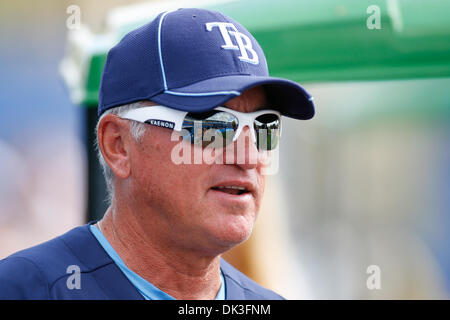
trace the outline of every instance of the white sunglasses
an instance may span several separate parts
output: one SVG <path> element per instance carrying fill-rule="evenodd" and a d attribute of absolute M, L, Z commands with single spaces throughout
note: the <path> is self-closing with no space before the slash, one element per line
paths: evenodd
<path fill-rule="evenodd" d="M 209 111 L 203 112 L 193 112 L 181 111 L 163 106 L 157 105 L 130 110 L 121 118 L 132 120 L 181 132 L 185 139 L 190 138 L 192 144 L 196 139 L 196 129 L 200 128 L 202 134 L 207 130 L 212 130 L 219 131 L 224 139 L 226 145 L 232 142 L 236 141 L 245 126 L 249 127 L 253 141 L 256 143 L 259 150 L 273 150 L 278 146 L 278 142 L 281 135 L 281 115 L 278 111 L 272 110 L 260 110 L 249 113 L 240 112 L 224 107 L 217 107 Z M 202 144 L 205 146 L 212 142 L 208 138 L 207 144 Z"/>

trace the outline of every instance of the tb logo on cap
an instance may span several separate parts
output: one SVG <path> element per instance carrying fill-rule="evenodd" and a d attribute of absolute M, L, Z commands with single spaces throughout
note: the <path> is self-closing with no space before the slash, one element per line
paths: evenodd
<path fill-rule="evenodd" d="M 206 27 L 207 31 L 212 31 L 213 27 L 218 27 L 225 43 L 225 44 L 221 46 L 223 49 L 230 50 L 240 50 L 241 56 L 237 57 L 242 61 L 257 65 L 259 62 L 259 58 L 255 50 L 253 49 L 251 40 L 248 36 L 238 31 L 236 27 L 232 23 L 222 22 L 210 22 L 206 23 Z M 232 42 L 230 35 L 234 37 L 236 41 L 237 45 Z M 250 52 L 251 57 L 248 56 Z"/>

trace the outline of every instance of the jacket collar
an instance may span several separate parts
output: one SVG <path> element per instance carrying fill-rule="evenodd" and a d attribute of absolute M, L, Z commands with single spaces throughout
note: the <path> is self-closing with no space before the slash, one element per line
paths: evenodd
<path fill-rule="evenodd" d="M 105 267 L 105 272 L 99 273 L 93 273 L 99 285 L 104 291 L 105 295 L 113 299 L 124 300 L 129 299 L 140 300 L 144 299 L 137 289 L 128 279 L 109 256 L 94 236 L 89 229 L 89 225 L 96 223 L 96 220 L 85 225 L 74 229 L 73 231 L 77 230 L 80 232 L 70 232 L 66 234 L 62 240 L 88 269 L 92 270 L 101 267 Z M 226 300 L 240 300 L 245 299 L 245 291 L 239 279 L 239 275 L 236 270 L 227 262 L 221 258 L 221 268 L 225 281 L 225 291 Z"/>

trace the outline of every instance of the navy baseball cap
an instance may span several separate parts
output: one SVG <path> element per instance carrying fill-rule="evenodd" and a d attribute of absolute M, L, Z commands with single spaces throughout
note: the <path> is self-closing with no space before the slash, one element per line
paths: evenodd
<path fill-rule="evenodd" d="M 281 114 L 292 118 L 305 120 L 314 117 L 314 106 L 311 97 L 305 89 L 293 81 L 269 76 L 267 64 L 263 51 L 253 36 L 236 21 L 218 12 L 202 9 L 180 9 L 159 14 L 153 21 L 129 33 L 115 46 L 109 51 L 100 84 L 98 113 L 99 117 L 104 111 L 114 107 L 142 100 L 149 100 L 168 107 L 189 112 L 204 112 L 223 104 L 250 88 L 263 85 L 272 109 L 278 110 Z"/>

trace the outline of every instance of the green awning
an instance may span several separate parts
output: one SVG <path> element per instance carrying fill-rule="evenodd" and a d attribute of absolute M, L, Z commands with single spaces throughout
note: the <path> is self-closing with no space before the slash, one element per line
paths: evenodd
<path fill-rule="evenodd" d="M 262 0 L 233 1 L 215 2 L 205 8 L 218 10 L 240 22 L 253 34 L 265 51 L 271 75 L 289 78 L 298 82 L 374 80 L 423 78 L 449 77 L 450 73 L 450 1 L 444 0 L 387 0 L 383 1 L 367 0 L 280 0 L 276 1 Z M 96 106 L 98 101 L 98 91 L 102 69 L 106 59 L 107 51 L 127 32 L 147 22 L 159 13 L 155 8 L 155 12 L 146 12 L 135 19 L 115 19 L 119 23 L 111 24 L 103 34 L 95 35 L 85 29 L 69 35 L 67 55 L 61 65 L 62 74 L 69 88 L 74 103 L 89 106 Z M 372 26 L 379 22 L 380 29 L 370 29 L 367 25 Z M 120 16 L 120 8 L 114 11 L 115 17 Z M 373 20 L 379 15 L 380 20 Z"/>

